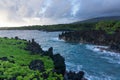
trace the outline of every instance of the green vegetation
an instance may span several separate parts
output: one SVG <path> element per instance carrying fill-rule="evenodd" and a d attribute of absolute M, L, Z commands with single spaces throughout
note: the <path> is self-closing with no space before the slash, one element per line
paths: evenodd
<path fill-rule="evenodd" d="M 120 29 L 120 21 L 118 20 L 101 20 L 97 22 L 86 22 L 80 23 L 66 24 L 51 25 L 42 25 L 44 26 L 36 25 L 30 26 L 16 27 L 8 27 L 0 28 L 0 30 L 36 30 L 51 31 L 73 31 L 88 30 L 103 30 L 110 34 L 114 32 L 115 32 L 115 31 Z"/>
<path fill-rule="evenodd" d="M 17 27 L 11 27 L 13 28 L 8 27 L 4 28 L 6 27 L 3 28 L 0 28 L 0 30 L 37 30 L 50 31 L 70 31 L 83 30 L 89 30 L 94 28 L 92 27 L 96 24 L 94 23 L 82 23 L 80 24 L 65 24 L 51 25 L 42 25 L 44 26 L 36 25 L 31 26 Z"/>
<path fill-rule="evenodd" d="M 101 21 L 97 23 L 96 26 L 96 30 L 105 30 L 106 32 L 111 34 L 111 33 L 115 32 L 115 31 L 120 29 L 120 21 Z"/>
<path fill-rule="evenodd" d="M 47 56 L 41 56 L 37 54 L 35 55 L 30 55 L 30 52 L 25 50 L 25 46 L 26 47 L 28 42 L 24 40 L 9 39 L 7 38 L 0 38 L 0 80 L 7 79 L 7 80 L 11 80 L 15 78 L 18 80 L 38 80 L 38 79 L 42 80 L 46 80 L 44 76 L 46 74 L 48 74 L 48 76 L 47 80 L 55 80 L 59 78 L 60 80 L 64 80 L 63 79 L 62 75 L 59 74 L 59 75 L 54 72 L 52 72 L 52 71 L 54 67 L 54 66 L 53 62 L 51 58 Z M 40 60 L 44 62 L 45 71 L 43 72 L 41 72 L 37 70 L 31 70 L 29 67 L 30 62 L 34 60 L 37 60 L 35 59 Z"/>

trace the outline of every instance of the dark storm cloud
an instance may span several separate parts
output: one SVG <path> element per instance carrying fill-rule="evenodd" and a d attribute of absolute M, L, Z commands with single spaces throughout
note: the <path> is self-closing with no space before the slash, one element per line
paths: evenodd
<path fill-rule="evenodd" d="M 81 0 L 80 10 L 79 11 L 77 15 L 79 17 L 84 18 L 82 19 L 87 18 L 89 18 L 101 16 L 113 16 L 120 15 L 120 6 L 119 8 L 120 4 L 120 0 Z"/>

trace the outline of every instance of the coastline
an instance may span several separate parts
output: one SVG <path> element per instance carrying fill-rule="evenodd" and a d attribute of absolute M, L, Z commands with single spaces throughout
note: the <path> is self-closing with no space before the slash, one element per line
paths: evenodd
<path fill-rule="evenodd" d="M 120 34 L 119 36 L 120 32 L 120 31 L 116 32 L 112 34 L 107 34 L 105 31 L 101 30 L 91 30 L 85 31 L 81 30 L 83 31 L 77 31 L 67 32 L 63 32 L 60 34 L 59 35 L 59 39 L 65 40 L 67 42 L 80 43 L 87 44 L 98 45 L 98 49 L 99 47 L 101 51 L 105 51 L 104 50 L 112 52 L 120 53 Z M 101 47 L 103 46 L 107 46 L 107 48 L 105 47 Z"/>
<path fill-rule="evenodd" d="M 115 53 L 120 55 L 120 52 L 113 50 L 111 50 L 110 51 L 109 46 L 96 45 L 92 44 L 86 44 L 86 47 L 91 50 L 96 52 L 107 53 Z M 91 47 L 88 47 L 89 46 Z"/>
<path fill-rule="evenodd" d="M 30 64 L 29 62 L 28 65 L 24 63 L 24 62 L 23 60 L 24 65 L 22 64 L 20 64 L 21 69 L 20 70 L 25 66 L 30 66 L 27 68 L 35 72 L 37 69 L 38 71 L 41 75 L 37 75 L 38 76 L 34 78 L 36 78 L 39 80 L 40 76 L 42 76 L 43 79 L 47 79 L 47 78 L 51 80 L 56 80 L 56 78 L 59 79 L 59 80 L 63 80 L 64 77 L 64 80 L 68 80 L 70 79 L 75 80 L 77 79 L 82 80 L 86 80 L 88 79 L 84 78 L 84 74 L 86 74 L 82 71 L 80 71 L 77 73 L 71 71 L 67 72 L 66 71 L 65 61 L 63 57 L 59 54 L 53 54 L 53 48 L 51 47 L 46 51 L 43 50 L 39 44 L 34 41 L 34 39 L 28 41 L 24 39 L 21 39 L 16 36 L 17 37 L 13 38 L 10 39 L 6 37 L 2 38 L 0 38 L 3 42 L 4 40 L 7 47 L 9 41 L 9 46 L 14 46 L 14 48 L 21 50 L 28 51 L 25 54 L 27 55 L 26 57 L 27 60 L 27 57 L 28 56 L 32 58 L 35 58 L 35 56 L 38 57 L 35 59 L 31 60 L 30 58 Z M 10 78 L 8 77 L 4 74 L 4 71 L 3 74 L 0 76 L 0 79 L 4 79 L 9 78 L 10 80 L 12 79 L 17 80 L 17 78 L 23 79 L 25 77 L 21 74 L 23 73 L 17 75 L 8 74 L 11 76 Z M 11 63 L 10 64 L 14 65 L 17 64 L 17 66 L 19 66 L 18 63 L 16 63 L 16 60 L 14 61 L 9 60 L 8 56 L 5 56 L 9 53 L 5 53 L 7 54 L 2 56 L 4 56 L 5 57 L 1 57 L 2 53 L 0 56 L 0 60 L 1 64 L 7 61 Z M 25 57 L 20 55 L 24 55 L 24 52 L 19 55 L 19 54 L 20 53 L 19 52 L 13 52 L 15 53 L 14 54 L 10 54 L 12 53 L 8 54 L 10 55 L 11 58 L 16 58 L 16 56 L 18 55 L 19 57 L 19 60 L 17 61 L 21 61 L 21 57 L 23 58 Z M 49 62 L 50 60 L 52 64 L 49 64 L 49 65 L 53 66 L 47 70 L 46 67 L 48 67 L 48 64 L 46 61 L 48 60 L 48 61 Z M 55 74 L 54 76 L 57 78 L 51 77 L 48 73 Z M 26 46 L 22 48 L 21 49 L 23 41 L 24 43 L 25 41 L 24 46 Z M 47 60 L 46 60 L 44 62 L 44 56 Z M 33 78 L 35 76 L 35 75 L 36 74 L 30 73 L 33 74 Z M 11 43 L 10 41 L 11 41 L 15 43 L 13 44 Z M 16 49 L 10 48 L 14 51 Z M 20 47 L 15 46 L 17 45 L 20 45 Z M 41 58 L 42 58 L 42 60 L 38 59 L 37 58 Z M 13 71 L 9 73 L 14 73 L 14 71 Z M 18 54 L 17 55 L 15 55 L 13 55 L 17 53 L 18 53 Z M 5 76 L 7 77 L 1 77 L 1 76 Z M 9 49 L 7 48 L 5 47 L 5 49 Z M 9 64 L 5 63 L 8 65 L 9 65 Z M 28 74 L 27 71 L 26 74 Z M 19 69 L 18 72 L 19 74 Z M 26 75 L 29 76 L 30 76 L 30 75 Z M 10 68 L 12 68 L 11 66 Z M 26 71 L 25 69 L 24 71 Z M 17 74 L 17 70 L 16 73 Z M 31 79 L 30 77 L 29 79 Z M 37 65 L 38 64 L 40 65 Z M 9 67 L 8 68 L 9 70 Z"/>

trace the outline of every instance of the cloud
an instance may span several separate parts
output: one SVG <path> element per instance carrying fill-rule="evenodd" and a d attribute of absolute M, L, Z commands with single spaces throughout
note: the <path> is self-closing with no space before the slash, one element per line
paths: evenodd
<path fill-rule="evenodd" d="M 120 7 L 119 9 L 120 0 L 85 0 L 1 0 L 0 3 L 0 26 L 14 26 L 31 25 L 37 25 L 42 24 L 40 25 L 48 24 L 52 24 L 67 23 L 79 20 L 81 20 L 89 18 L 101 16 L 105 16 L 120 15 Z"/>
<path fill-rule="evenodd" d="M 120 0 L 113 0 L 115 1 L 111 0 L 81 0 L 81 6 L 79 7 L 81 7 L 78 15 L 76 15 L 82 18 L 88 18 L 100 16 L 114 16 L 115 14 L 115 16 L 120 14 L 120 7 L 119 9 Z"/>

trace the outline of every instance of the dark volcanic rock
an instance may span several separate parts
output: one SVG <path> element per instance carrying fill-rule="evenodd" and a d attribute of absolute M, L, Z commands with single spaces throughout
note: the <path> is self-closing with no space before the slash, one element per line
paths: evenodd
<path fill-rule="evenodd" d="M 43 53 L 43 51 L 40 45 L 33 40 L 35 39 L 32 39 L 32 41 L 33 42 L 29 41 L 27 47 L 26 46 L 25 50 L 31 51 L 31 54 L 39 54 Z"/>
<path fill-rule="evenodd" d="M 64 58 L 59 54 L 55 54 L 53 57 L 54 64 L 55 66 L 55 71 L 59 74 L 63 74 L 64 75 L 66 69 L 65 62 Z"/>
<path fill-rule="evenodd" d="M 107 34 L 106 35 L 105 31 L 101 31 L 92 30 L 88 31 L 77 31 L 69 32 L 65 32 L 60 35 L 59 36 L 60 39 L 63 39 L 67 41 L 73 42 L 77 42 L 88 43 L 101 44 L 103 43 L 106 44 L 105 42 Z"/>
<path fill-rule="evenodd" d="M 53 47 L 51 47 L 47 50 L 49 51 L 44 51 L 44 54 L 42 55 L 48 56 L 52 58 L 53 58 Z"/>
<path fill-rule="evenodd" d="M 61 34 L 59 36 L 60 39 L 64 39 L 65 41 L 72 42 L 76 42 L 80 43 L 78 42 L 92 44 L 99 45 L 103 45 L 111 47 L 109 48 L 115 50 L 119 52 L 120 52 L 120 31 L 118 31 L 112 34 L 107 34 L 105 31 L 101 30 L 88 30 L 86 31 L 76 31 L 68 32 L 64 32 Z"/>
<path fill-rule="evenodd" d="M 30 62 L 29 68 L 32 70 L 39 70 L 40 72 L 44 72 L 45 70 L 43 61 L 39 60 L 32 60 L 34 61 Z"/>
<path fill-rule="evenodd" d="M 31 51 L 31 54 L 39 54 L 43 56 L 48 56 L 53 60 L 54 64 L 54 71 L 52 71 L 58 74 L 62 74 L 64 76 L 66 70 L 65 59 L 59 54 L 53 54 L 53 47 L 51 47 L 47 50 L 49 51 L 43 51 L 40 45 L 34 41 L 34 40 L 33 38 L 31 43 L 31 41 L 28 41 L 28 44 L 26 45 L 28 45 L 26 49 L 25 47 L 26 50 Z M 45 70 L 44 67 L 44 63 L 40 60 L 34 60 L 30 62 L 29 68 L 33 70 L 38 70 L 42 72 L 46 71 Z M 48 78 L 48 74 L 45 73 L 40 76 L 44 77 L 44 79 L 47 79 Z M 77 74 L 73 75 L 71 75 L 75 77 L 76 75 Z M 59 78 L 56 79 L 59 80 Z M 83 75 L 78 75 L 81 76 Z"/>
<path fill-rule="evenodd" d="M 84 74 L 86 74 L 82 71 L 80 71 L 77 73 L 70 71 L 71 72 L 67 72 L 64 77 L 64 80 L 86 80 L 88 79 L 84 78 Z"/>
<path fill-rule="evenodd" d="M 40 45 L 34 41 L 34 39 L 32 39 L 32 42 L 30 41 L 28 42 L 28 44 L 27 44 L 27 48 L 24 49 L 27 50 L 31 52 L 31 54 L 39 54 L 44 56 L 49 56 L 50 58 L 52 58 L 53 61 L 55 66 L 54 68 L 55 68 L 55 72 L 57 72 L 58 74 L 63 74 L 64 75 L 66 69 L 65 62 L 64 58 L 60 54 L 55 54 L 55 55 L 53 54 L 53 47 L 50 47 L 48 50 L 48 51 L 43 51 Z M 31 69 L 33 69 L 33 67 L 37 66 L 37 65 L 35 65 L 37 61 L 33 61 L 33 62 L 31 62 L 30 66 L 29 66 Z M 35 66 L 32 66 L 33 63 Z M 38 61 L 39 62 L 39 61 Z M 32 66 L 32 67 L 31 66 Z"/>

